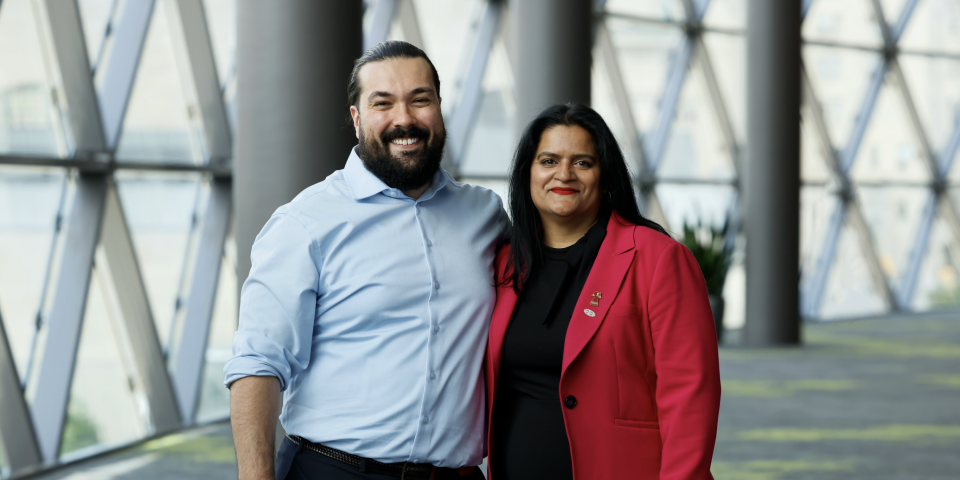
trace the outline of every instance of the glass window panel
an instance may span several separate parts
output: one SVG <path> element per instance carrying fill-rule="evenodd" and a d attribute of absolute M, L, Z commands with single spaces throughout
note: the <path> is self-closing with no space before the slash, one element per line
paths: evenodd
<path fill-rule="evenodd" d="M 883 43 L 878 20 L 870 0 L 851 0 L 843 1 L 817 0 L 812 4 L 803 23 L 802 30 L 802 35 L 805 40 L 810 40 L 870 47 L 881 47 Z"/>
<path fill-rule="evenodd" d="M 163 162 L 185 164 L 193 164 L 202 162 L 200 135 L 191 125 L 182 84 L 178 71 L 168 18 L 169 11 L 161 2 L 153 12 L 118 144 L 116 155 L 120 161 L 147 162 Z"/>
<path fill-rule="evenodd" d="M 226 362 L 232 355 L 232 340 L 238 324 L 238 290 L 236 270 L 236 246 L 231 234 L 225 242 L 224 255 L 222 261 L 205 357 L 205 362 L 198 409 L 196 416 L 199 423 L 221 419 L 229 415 L 229 406 L 230 402 L 229 391 L 223 384 L 223 369 Z"/>
<path fill-rule="evenodd" d="M 881 63 L 882 58 L 874 53 L 848 49 L 830 48 L 809 45 L 802 48 L 805 67 L 823 112 L 830 139 L 838 150 L 842 151 L 846 146 L 862 106 L 870 82 L 871 76 Z"/>
<path fill-rule="evenodd" d="M 101 50 L 104 46 L 104 41 L 108 32 L 108 26 L 111 20 L 114 5 L 118 4 L 121 0 L 77 0 L 90 65 L 96 67 L 100 58 Z"/>
<path fill-rule="evenodd" d="M 809 284 L 816 269 L 818 261 L 822 253 L 824 241 L 830 222 L 831 217 L 838 203 L 836 195 L 831 195 L 826 187 L 814 185 L 815 186 L 802 186 L 800 192 L 800 253 L 801 281 L 804 285 L 804 290 L 808 291 L 811 286 Z"/>
<path fill-rule="evenodd" d="M 631 15 L 669 21 L 681 21 L 685 20 L 683 8 L 679 0 L 606 0 L 606 11 L 615 13 Z"/>
<path fill-rule="evenodd" d="M 66 212 L 63 205 L 66 186 L 66 170 L 31 167 L 17 167 L 0 165 L 0 245 L 0 309 L 13 356 L 20 376 L 24 377 L 36 328 L 36 320 L 41 306 L 43 290 L 58 222 L 58 215 Z"/>
<path fill-rule="evenodd" d="M 120 321 L 116 316 L 117 310 L 113 309 L 101 277 L 95 271 L 90 284 L 71 389 L 66 422 L 63 434 L 60 454 L 67 459 L 86 456 L 96 450 L 128 442 L 146 436 L 146 427 L 138 414 L 132 391 L 133 382 L 126 368 L 127 363 L 118 349 L 116 330 L 110 323 Z"/>
<path fill-rule="evenodd" d="M 703 22 L 707 27 L 737 29 L 742 29 L 746 28 L 746 0 L 710 0 L 708 8 L 704 17 Z"/>
<path fill-rule="evenodd" d="M 414 6 L 423 43 L 423 47 L 440 75 L 442 104 L 445 115 L 450 115 L 458 102 L 462 85 L 462 76 L 471 57 L 477 31 L 481 19 L 480 15 L 483 11 L 483 2 L 476 0 L 458 1 L 452 2 L 448 0 L 413 0 Z"/>
<path fill-rule="evenodd" d="M 611 86 L 610 71 L 607 67 L 600 52 L 596 48 L 593 54 L 594 64 L 592 69 L 591 90 L 591 107 L 601 115 L 619 143 L 631 174 L 635 176 L 638 172 L 637 153 L 634 148 L 637 132 L 627 130 L 623 123 L 617 99 Z"/>
<path fill-rule="evenodd" d="M 916 311 L 923 311 L 960 306 L 960 243 L 941 209 L 934 221 L 919 274 L 911 306 Z M 960 191 L 955 188 L 950 190 L 950 200 L 956 205 L 960 205 Z"/>
<path fill-rule="evenodd" d="M 483 82 L 483 92 L 472 130 L 469 134 L 460 170 L 462 176 L 505 176 L 511 163 L 515 142 L 513 135 L 513 126 L 515 111 L 512 87 L 512 75 L 502 37 L 495 42 L 488 62 Z"/>
<path fill-rule="evenodd" d="M 203 0 L 204 10 L 218 75 L 219 81 L 222 85 L 226 83 L 234 73 L 235 63 L 237 13 L 236 8 L 236 0 Z"/>
<path fill-rule="evenodd" d="M 124 214 L 133 241 L 140 272 L 144 282 L 161 345 L 168 345 L 171 326 L 177 309 L 178 295 L 195 215 L 199 207 L 201 184 L 201 175 L 191 173 L 147 173 L 131 171 L 119 171 L 116 175 L 116 183 Z"/>
<path fill-rule="evenodd" d="M 861 238 L 853 228 L 846 224 L 842 228 L 836 247 L 836 250 L 825 287 L 821 304 L 818 312 L 821 319 L 828 320 L 879 314 L 886 311 L 886 306 L 871 273 L 862 248 Z"/>
<path fill-rule="evenodd" d="M 813 182 L 825 182 L 831 179 L 828 167 L 829 159 L 824 156 L 824 149 L 821 139 L 817 138 L 817 135 L 812 125 L 808 123 L 809 114 L 804 110 L 801 125 L 801 177 L 802 181 Z"/>
<path fill-rule="evenodd" d="M 688 74 L 682 90 L 676 112 L 657 174 L 662 180 L 679 179 L 731 180 L 735 178 L 735 170 L 717 120 L 717 114 L 709 94 L 699 62 L 695 62 L 692 71 Z M 674 224 L 671 220 L 671 227 L 680 228 Z"/>
<path fill-rule="evenodd" d="M 685 37 L 680 29 L 671 25 L 657 25 L 608 17 L 607 24 L 612 42 L 616 50 L 619 66 L 624 80 L 637 127 L 645 134 L 649 134 L 656 126 L 656 119 L 660 109 L 660 102 L 665 91 L 668 73 L 682 46 Z"/>
<path fill-rule="evenodd" d="M 0 153 L 13 153 L 49 156 L 65 156 L 65 150 L 62 146 L 57 118 L 57 109 L 53 102 L 55 96 L 46 78 L 40 41 L 38 37 L 33 11 L 30 0 L 5 0 L 0 5 L 0 92 Z"/>
<path fill-rule="evenodd" d="M 899 42 L 899 47 L 903 50 L 938 52 L 960 53 L 960 3 L 955 0 L 920 0 Z"/>
<path fill-rule="evenodd" d="M 888 72 L 876 102 L 874 109 L 850 172 L 851 178 L 855 181 L 911 181 L 924 182 L 930 179 L 930 169 L 922 155 L 923 150 L 918 144 L 903 101 L 903 97 L 894 83 L 897 79 Z"/>
<path fill-rule="evenodd" d="M 746 44 L 745 37 L 741 35 L 730 35 L 705 32 L 703 38 L 707 52 L 710 56 L 711 62 L 724 103 L 738 144 L 745 145 L 746 141 Z"/>
<path fill-rule="evenodd" d="M 660 204 L 670 228 L 668 232 L 675 235 L 682 233 L 683 224 L 696 224 L 700 221 L 704 224 L 720 228 L 724 225 L 727 214 L 735 198 L 735 190 L 731 186 L 723 185 L 661 183 L 656 186 L 656 190 Z"/>
<path fill-rule="evenodd" d="M 909 55 L 900 55 L 899 62 L 931 147 L 935 152 L 940 153 L 947 145 L 951 136 L 957 127 L 957 122 L 960 117 L 960 81 L 960 60 Z"/>
<path fill-rule="evenodd" d="M 896 290 L 900 283 L 904 269 L 909 261 L 909 256 L 915 241 L 924 206 L 930 193 L 929 189 L 924 187 L 867 187 L 863 186 L 858 188 L 861 210 L 872 235 L 873 243 L 881 265 L 892 287 Z"/>

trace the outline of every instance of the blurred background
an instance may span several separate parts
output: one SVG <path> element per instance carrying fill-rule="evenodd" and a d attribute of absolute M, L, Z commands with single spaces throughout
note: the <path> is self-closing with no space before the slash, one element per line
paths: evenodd
<path fill-rule="evenodd" d="M 156 471 L 207 478 L 235 476 L 229 432 L 229 393 L 221 382 L 237 323 L 238 289 L 249 268 L 249 247 L 266 216 L 244 214 L 251 203 L 267 214 L 289 198 L 345 163 L 346 153 L 328 154 L 318 133 L 307 151 L 291 152 L 245 132 L 273 121 L 257 103 L 280 97 L 253 89 L 259 82 L 282 84 L 301 68 L 322 70 L 332 50 L 351 60 L 379 40 L 402 39 L 424 48 L 440 73 L 443 112 L 450 137 L 445 166 L 462 181 L 488 187 L 502 195 L 523 109 L 518 107 L 517 43 L 511 40 L 516 0 L 378 0 L 339 2 L 320 30 L 356 11 L 358 22 L 312 38 L 286 58 L 260 45 L 251 11 L 272 9 L 239 0 L 0 0 L 0 477 L 116 478 Z M 892 465 L 915 465 L 881 450 L 868 462 L 859 456 L 875 438 L 918 444 L 918 452 L 947 452 L 960 446 L 959 375 L 960 166 L 960 3 L 956 0 L 797 0 L 802 17 L 797 160 L 784 159 L 799 193 L 799 210 L 784 217 L 799 224 L 797 271 L 786 272 L 795 284 L 805 347 L 776 350 L 726 348 L 746 344 L 747 292 L 744 186 L 748 169 L 748 0 L 608 0 L 592 2 L 590 73 L 589 101 L 616 133 L 635 177 L 643 212 L 690 246 L 711 271 L 724 370 L 724 408 L 715 471 L 717 478 L 849 478 L 866 467 L 872 478 L 907 478 Z M 810 416 L 785 422 L 794 427 L 872 414 L 852 437 L 851 456 L 833 457 L 839 447 L 825 443 L 822 457 L 793 458 L 812 441 L 831 441 L 831 434 L 782 431 L 783 411 L 810 411 Z M 318 127 L 353 142 L 344 122 L 346 73 L 337 66 L 338 85 L 320 82 L 288 94 L 332 97 L 320 111 L 304 113 L 303 131 Z M 299 184 L 280 190 L 270 186 L 271 171 L 282 178 L 288 155 L 318 166 Z M 916 468 L 931 468 L 928 478 L 958 478 L 958 461 L 916 454 Z M 895 404 L 924 411 L 929 417 L 897 420 L 894 426 L 869 423 L 896 415 Z M 787 442 L 760 456 L 750 442 Z M 933 404 L 894 394 L 906 387 Z M 774 425 L 781 435 L 753 433 Z M 253 60 L 270 57 L 277 61 L 264 67 Z M 161 467 L 165 457 L 181 461 Z"/>

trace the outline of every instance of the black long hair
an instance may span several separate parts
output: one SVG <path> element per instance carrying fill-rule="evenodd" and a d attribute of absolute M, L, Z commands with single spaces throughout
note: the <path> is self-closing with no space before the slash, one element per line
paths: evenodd
<path fill-rule="evenodd" d="M 554 126 L 578 126 L 589 132 L 595 144 L 600 168 L 600 185 L 603 195 L 602 206 L 616 212 L 628 222 L 653 229 L 667 235 L 662 226 L 642 216 L 640 212 L 629 172 L 621 149 L 613 134 L 601 116 L 588 106 L 568 103 L 550 106 L 539 114 L 524 130 L 514 156 L 508 187 L 508 194 L 513 225 L 510 235 L 510 253 L 507 268 L 499 282 L 500 285 L 511 285 L 518 294 L 522 285 L 540 265 L 542 257 L 542 225 L 540 215 L 533 202 L 530 187 L 532 163 L 544 132 Z"/>

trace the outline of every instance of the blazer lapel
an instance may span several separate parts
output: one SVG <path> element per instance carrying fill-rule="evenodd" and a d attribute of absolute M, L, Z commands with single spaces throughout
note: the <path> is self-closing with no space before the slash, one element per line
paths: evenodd
<path fill-rule="evenodd" d="M 592 338 L 602 323 L 619 290 L 624 278 L 632 263 L 635 252 L 634 233 L 636 226 L 629 224 L 614 212 L 610 218 L 607 229 L 607 236 L 602 245 L 589 275 L 580 294 L 572 315 L 565 337 L 561 376 Z M 593 292 L 601 292 L 603 296 L 599 301 L 599 306 L 590 306 Z M 593 312 L 594 316 L 586 314 L 587 309 Z"/>

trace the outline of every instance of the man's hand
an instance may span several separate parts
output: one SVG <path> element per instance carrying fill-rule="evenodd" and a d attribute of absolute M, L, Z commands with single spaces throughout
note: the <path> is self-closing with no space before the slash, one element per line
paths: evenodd
<path fill-rule="evenodd" d="M 280 411 L 281 401 L 279 380 L 272 376 L 249 376 L 237 380 L 231 384 L 231 422 L 236 452 L 240 480 L 273 480 L 276 433 L 276 424 Z"/>

